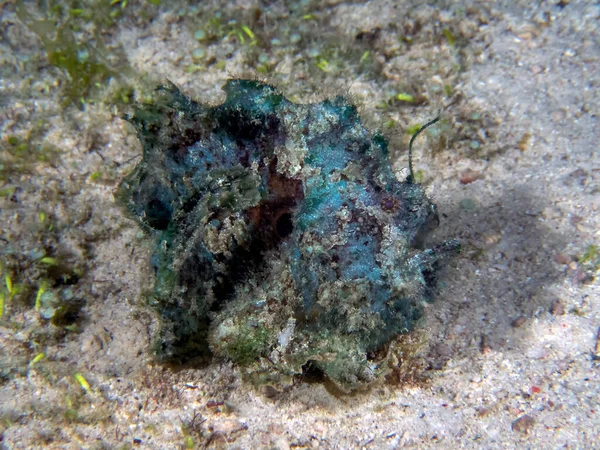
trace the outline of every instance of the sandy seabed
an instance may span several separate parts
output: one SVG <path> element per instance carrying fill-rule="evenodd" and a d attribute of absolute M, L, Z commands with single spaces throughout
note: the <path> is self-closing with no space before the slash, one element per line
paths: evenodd
<path fill-rule="evenodd" d="M 95 55 L 120 73 L 100 84 L 82 107 L 64 102 L 70 78 L 48 61 L 48 46 L 17 17 L 15 1 L 0 2 L 0 132 L 2 136 L 1 243 L 5 302 L 0 331 L 0 448 L 342 448 L 597 448 L 600 441 L 600 293 L 597 270 L 585 257 L 600 241 L 600 125 L 600 5 L 582 1 L 465 3 L 441 2 L 431 7 L 416 2 L 327 2 L 210 2 L 195 6 L 132 1 L 104 28 L 93 20 L 73 35 L 103 50 Z M 401 383 L 386 381 L 354 395 L 341 395 L 325 383 L 302 380 L 283 392 L 251 386 L 242 379 L 238 368 L 226 361 L 214 361 L 201 368 L 168 368 L 153 363 L 149 348 L 159 323 L 142 295 L 151 285 L 148 244 L 137 226 L 114 204 L 115 185 L 138 162 L 141 149 L 131 128 L 121 119 L 130 101 L 115 102 L 125 81 L 139 100 L 152 84 L 168 78 L 193 97 L 213 104 L 223 100 L 221 87 L 229 76 L 256 76 L 270 80 L 294 101 L 309 102 L 342 92 L 352 96 L 369 128 L 387 130 L 399 175 L 406 166 L 406 129 L 443 111 L 444 124 L 417 145 L 419 170 L 441 212 L 441 224 L 430 240 L 460 239 L 464 250 L 442 274 L 440 294 L 427 310 L 420 334 L 428 336 L 419 356 L 423 370 Z M 35 307 L 36 294 L 51 271 L 39 262 L 47 254 L 74 272 L 68 286 L 83 305 L 75 322 L 67 327 L 49 324 Z M 25 8 L 41 19 L 48 11 L 36 2 L 25 2 Z M 59 152 L 49 161 L 35 156 L 51 147 Z M 413 95 L 413 103 L 396 99 L 400 93 Z M 17 151 L 21 142 L 29 146 L 25 156 Z"/>

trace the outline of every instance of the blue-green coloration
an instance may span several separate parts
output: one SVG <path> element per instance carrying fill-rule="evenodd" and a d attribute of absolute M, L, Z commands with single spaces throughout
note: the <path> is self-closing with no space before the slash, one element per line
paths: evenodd
<path fill-rule="evenodd" d="M 424 236 L 439 223 L 435 207 L 418 184 L 396 180 L 387 157 L 387 142 L 381 136 L 370 134 L 361 124 L 355 107 L 342 96 L 311 105 L 293 104 L 272 87 L 252 80 L 230 80 L 225 87 L 227 99 L 216 108 L 192 101 L 171 85 L 162 87 L 156 104 L 139 106 L 130 121 L 136 126 L 144 149 L 143 160 L 121 184 L 117 196 L 156 240 L 152 261 L 156 277 L 152 301 L 164 322 L 157 345 L 157 355 L 166 360 L 186 361 L 210 352 L 238 361 L 255 381 L 283 384 L 309 364 L 322 372 L 344 390 L 351 390 L 374 380 L 385 371 L 385 357 L 374 357 L 397 335 L 411 330 L 422 314 L 422 302 L 431 300 L 436 268 L 441 258 L 459 249 L 455 240 L 424 251 L 417 250 Z"/>

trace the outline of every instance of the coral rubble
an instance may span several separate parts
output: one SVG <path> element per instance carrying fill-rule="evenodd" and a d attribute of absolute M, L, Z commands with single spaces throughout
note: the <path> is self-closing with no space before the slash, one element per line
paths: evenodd
<path fill-rule="evenodd" d="M 231 80 L 225 85 L 226 101 L 219 106 L 207 106 L 189 99 L 172 85 L 163 86 L 155 104 L 138 106 L 131 119 L 143 145 L 143 160 L 121 183 L 116 197 L 156 239 L 151 262 L 155 272 L 155 285 L 151 300 L 163 322 L 156 349 L 161 359 L 183 361 L 212 352 L 240 363 L 252 379 L 266 383 L 286 383 L 309 363 L 346 391 L 371 382 L 385 371 L 385 356 L 376 356 L 394 336 L 411 330 L 422 315 L 422 302 L 431 300 L 438 261 L 459 249 L 456 240 L 425 250 L 418 250 L 424 236 L 439 223 L 435 207 L 418 183 L 397 181 L 388 160 L 386 139 L 363 128 L 355 107 L 342 96 L 308 105 L 292 103 L 272 86 L 251 80 Z"/>

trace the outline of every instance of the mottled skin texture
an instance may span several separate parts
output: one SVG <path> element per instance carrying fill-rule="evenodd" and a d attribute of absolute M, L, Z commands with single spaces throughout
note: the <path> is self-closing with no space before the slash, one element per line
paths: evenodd
<path fill-rule="evenodd" d="M 459 249 L 454 241 L 423 251 L 417 249 L 424 236 L 439 223 L 436 210 L 420 185 L 396 180 L 387 157 L 387 143 L 383 137 L 369 133 L 361 124 L 355 107 L 342 96 L 311 105 L 292 104 L 271 86 L 250 80 L 230 80 L 225 87 L 227 98 L 222 105 L 211 107 L 192 101 L 171 85 L 162 87 L 156 104 L 139 106 L 130 121 L 135 125 L 144 149 L 143 161 L 121 183 L 117 197 L 157 241 L 151 262 L 157 279 L 151 301 L 162 318 L 163 327 L 157 342 L 157 354 L 164 360 L 187 361 L 210 352 L 238 361 L 252 378 L 259 382 L 286 383 L 309 363 L 347 391 L 371 382 L 385 371 L 385 357 L 375 357 L 394 336 L 411 330 L 422 314 L 422 302 L 431 300 L 436 267 L 441 258 Z"/>

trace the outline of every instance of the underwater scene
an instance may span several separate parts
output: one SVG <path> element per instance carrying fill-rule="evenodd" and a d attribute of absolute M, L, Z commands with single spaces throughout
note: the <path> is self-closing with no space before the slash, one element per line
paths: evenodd
<path fill-rule="evenodd" d="M 600 140 L 600 6 L 586 1 L 515 2 L 321 1 L 8 0 L 0 8 L 0 449 L 203 449 L 207 448 L 270 449 L 522 448 L 594 448 L 600 436 L 600 158 L 596 143 Z"/>

